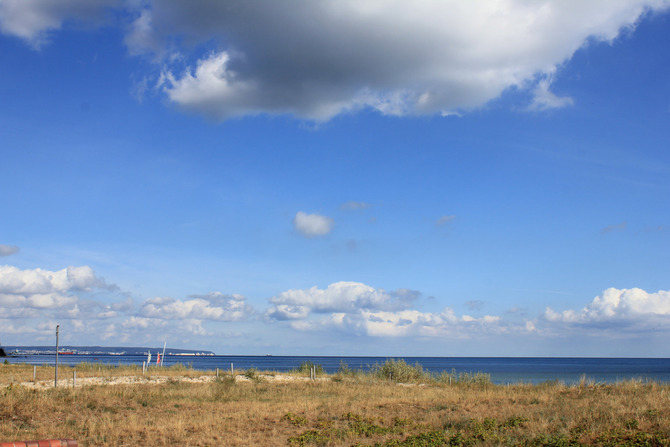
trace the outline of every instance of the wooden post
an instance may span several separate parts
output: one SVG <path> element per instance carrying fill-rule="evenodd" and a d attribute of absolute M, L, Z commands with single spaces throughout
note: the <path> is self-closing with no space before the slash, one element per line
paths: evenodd
<path fill-rule="evenodd" d="M 231 361 L 231 377 L 234 378 L 234 371 L 233 364 Z"/>
<path fill-rule="evenodd" d="M 142 370 L 143 375 L 145 375 L 146 371 L 146 361 L 143 361 Z"/>
<path fill-rule="evenodd" d="M 34 365 L 33 374 L 33 382 L 36 382 L 36 375 L 37 367 L 38 366 Z"/>
<path fill-rule="evenodd" d="M 57 325 L 56 330 L 56 347 L 55 368 L 55 379 L 54 386 L 57 387 L 58 383 L 58 360 L 59 340 L 59 325 Z"/>
<path fill-rule="evenodd" d="M 77 387 L 76 386 L 76 370 L 74 370 L 73 373 L 73 388 Z"/>
<path fill-rule="evenodd" d="M 216 371 L 216 378 L 219 378 L 219 369 L 217 366 Z"/>

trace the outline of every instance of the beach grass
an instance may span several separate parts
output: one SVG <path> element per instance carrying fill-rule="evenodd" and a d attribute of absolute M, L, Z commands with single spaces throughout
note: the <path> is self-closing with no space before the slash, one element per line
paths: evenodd
<path fill-rule="evenodd" d="M 318 374 L 318 380 L 309 380 L 301 369 L 276 380 L 281 374 L 258 371 L 236 371 L 237 380 L 232 379 L 229 371 L 215 379 L 212 372 L 197 371 L 187 366 L 151 369 L 146 373 L 167 378 L 159 384 L 112 385 L 114 377 L 143 376 L 141 367 L 90 365 L 77 365 L 77 377 L 104 377 L 103 385 L 33 389 L 24 384 L 32 382 L 32 365 L 0 365 L 0 442 L 36 439 L 65 438 L 77 439 L 82 446 L 154 445 L 159 446 L 459 446 L 670 446 L 670 386 L 653 382 L 631 381 L 609 384 L 583 382 L 569 386 L 556 381 L 542 384 L 493 385 L 484 375 L 473 374 L 459 379 L 457 375 L 430 376 L 414 365 L 384 364 L 365 372 L 343 368 L 334 375 Z M 66 366 L 58 374 L 69 375 L 73 370 Z M 193 380 L 208 375 L 211 380 Z"/>

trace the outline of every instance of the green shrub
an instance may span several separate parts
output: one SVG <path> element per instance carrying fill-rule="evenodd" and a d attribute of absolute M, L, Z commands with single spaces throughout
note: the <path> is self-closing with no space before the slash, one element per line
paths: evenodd
<path fill-rule="evenodd" d="M 301 426 L 306 425 L 307 421 L 305 417 L 297 415 L 291 412 L 287 412 L 282 418 L 282 420 L 284 420 L 288 421 L 295 426 Z"/>
<path fill-rule="evenodd" d="M 424 372 L 422 367 L 418 362 L 413 366 L 406 363 L 404 359 L 396 360 L 390 359 L 381 365 L 374 365 L 371 370 L 372 374 L 378 378 L 387 379 L 396 382 L 415 382 L 426 381 L 430 379 L 430 375 Z"/>
<path fill-rule="evenodd" d="M 322 376 L 325 372 L 323 369 L 322 365 L 318 364 L 314 364 L 313 362 L 308 360 L 301 363 L 298 368 L 290 371 L 294 373 L 305 374 L 309 374 L 314 367 L 317 375 L 321 374 Z"/>

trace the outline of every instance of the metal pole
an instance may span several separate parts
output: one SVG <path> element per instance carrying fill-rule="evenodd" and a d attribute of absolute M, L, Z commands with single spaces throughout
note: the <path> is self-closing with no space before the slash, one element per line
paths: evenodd
<path fill-rule="evenodd" d="M 58 360 L 59 340 L 59 325 L 57 325 L 56 330 L 56 342 L 55 373 L 55 381 L 54 386 L 57 387 L 58 381 Z"/>

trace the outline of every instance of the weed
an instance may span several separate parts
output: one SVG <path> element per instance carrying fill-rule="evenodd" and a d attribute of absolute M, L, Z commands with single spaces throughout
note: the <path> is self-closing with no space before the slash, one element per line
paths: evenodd
<path fill-rule="evenodd" d="M 529 420 L 528 418 L 524 417 L 517 416 L 515 417 L 511 417 L 506 420 L 501 426 L 504 428 L 515 428 L 523 426 L 523 424 Z"/>
<path fill-rule="evenodd" d="M 301 426 L 306 425 L 307 421 L 305 417 L 297 415 L 293 413 L 289 412 L 287 412 L 282 418 L 282 420 L 285 420 L 290 422 L 295 426 Z"/>
<path fill-rule="evenodd" d="M 627 429 L 632 430 L 637 430 L 639 425 L 638 421 L 635 419 L 631 419 L 626 421 L 625 421 L 624 425 Z"/>
<path fill-rule="evenodd" d="M 439 447 L 449 445 L 465 445 L 463 444 L 458 444 L 450 443 L 451 440 L 447 438 L 443 431 L 432 431 L 423 433 L 412 435 L 401 441 L 397 440 L 390 440 L 381 445 L 385 447 Z"/>
<path fill-rule="evenodd" d="M 520 444 L 524 447 L 578 447 L 583 445 L 579 441 L 574 438 L 569 438 L 564 435 L 542 435 L 532 439 Z"/>
<path fill-rule="evenodd" d="M 288 440 L 289 446 L 294 446 L 301 447 L 309 445 L 326 446 L 330 440 L 330 437 L 326 436 L 321 432 L 316 430 L 308 430 L 297 436 L 290 437 Z"/>

